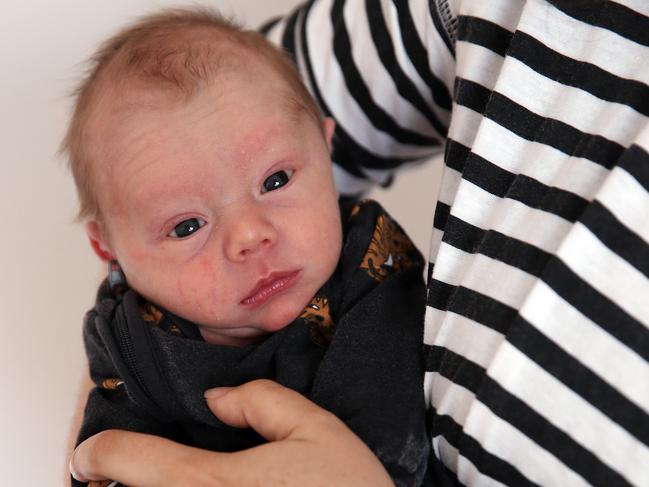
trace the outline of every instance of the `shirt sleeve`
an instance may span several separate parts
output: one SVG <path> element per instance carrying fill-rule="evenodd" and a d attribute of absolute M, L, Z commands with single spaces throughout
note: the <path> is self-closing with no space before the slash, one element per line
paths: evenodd
<path fill-rule="evenodd" d="M 409 1 L 374 0 L 359 2 L 339 0 L 314 0 L 300 6 L 287 16 L 270 22 L 261 28 L 269 39 L 284 48 L 293 58 L 309 90 L 319 104 L 324 114 L 335 119 L 337 126 L 334 137 L 333 157 L 336 183 L 342 195 L 360 196 L 375 184 L 388 185 L 396 169 L 440 152 L 445 140 L 450 118 L 451 97 L 455 67 L 454 40 L 455 15 L 446 1 L 413 0 Z"/>

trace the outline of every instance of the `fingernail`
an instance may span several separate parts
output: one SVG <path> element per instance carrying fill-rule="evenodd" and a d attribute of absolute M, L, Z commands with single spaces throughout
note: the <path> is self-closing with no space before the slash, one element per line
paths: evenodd
<path fill-rule="evenodd" d="M 217 399 L 223 396 L 229 392 L 232 388 L 230 387 L 218 387 L 210 389 L 209 389 L 204 392 L 204 397 L 207 399 Z"/>
<path fill-rule="evenodd" d="M 69 463 L 69 471 L 71 475 L 75 480 L 80 481 L 81 481 L 74 469 L 73 467 L 72 460 L 73 462 L 73 457 L 71 457 Z"/>

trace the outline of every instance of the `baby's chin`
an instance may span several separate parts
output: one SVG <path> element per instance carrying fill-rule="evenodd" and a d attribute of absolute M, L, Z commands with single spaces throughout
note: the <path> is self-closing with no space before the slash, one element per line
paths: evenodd
<path fill-rule="evenodd" d="M 255 343 L 261 341 L 271 334 L 279 331 L 289 325 L 300 316 L 305 306 L 293 299 L 289 306 L 285 305 L 280 305 L 268 308 L 264 310 L 264 316 L 261 322 L 255 320 L 247 325 L 241 324 L 241 326 L 231 327 L 225 327 L 222 325 L 198 325 L 199 330 L 204 340 L 209 343 L 232 346 L 243 346 Z"/>

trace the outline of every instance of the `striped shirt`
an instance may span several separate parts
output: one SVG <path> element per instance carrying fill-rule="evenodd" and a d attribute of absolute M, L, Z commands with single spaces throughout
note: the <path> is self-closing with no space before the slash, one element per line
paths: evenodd
<path fill-rule="evenodd" d="M 340 192 L 359 195 L 372 185 L 388 183 L 394 170 L 443 150 L 445 165 L 435 213 L 429 260 L 428 301 L 425 329 L 426 374 L 424 385 L 429 407 L 433 451 L 463 485 L 649 485 L 649 1 L 503 0 L 322 0 L 310 2 L 263 28 L 269 37 L 292 53 L 308 87 L 325 112 L 338 122 L 333 155 Z"/>

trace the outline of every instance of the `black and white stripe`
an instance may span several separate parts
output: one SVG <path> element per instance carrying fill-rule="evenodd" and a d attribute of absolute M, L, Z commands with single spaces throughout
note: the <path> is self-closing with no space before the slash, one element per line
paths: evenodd
<path fill-rule="evenodd" d="M 341 191 L 360 195 L 371 183 L 384 182 L 399 165 L 434 153 L 445 142 L 445 167 L 433 224 L 425 333 L 426 371 L 425 381 L 433 450 L 464 485 L 649 485 L 649 206 L 649 4 L 644 0 L 573 2 L 554 0 L 409 0 L 313 0 L 294 14 L 296 21 L 283 19 L 268 27 L 268 36 L 292 51 L 308 85 L 324 109 L 339 122 L 335 153 Z"/>

